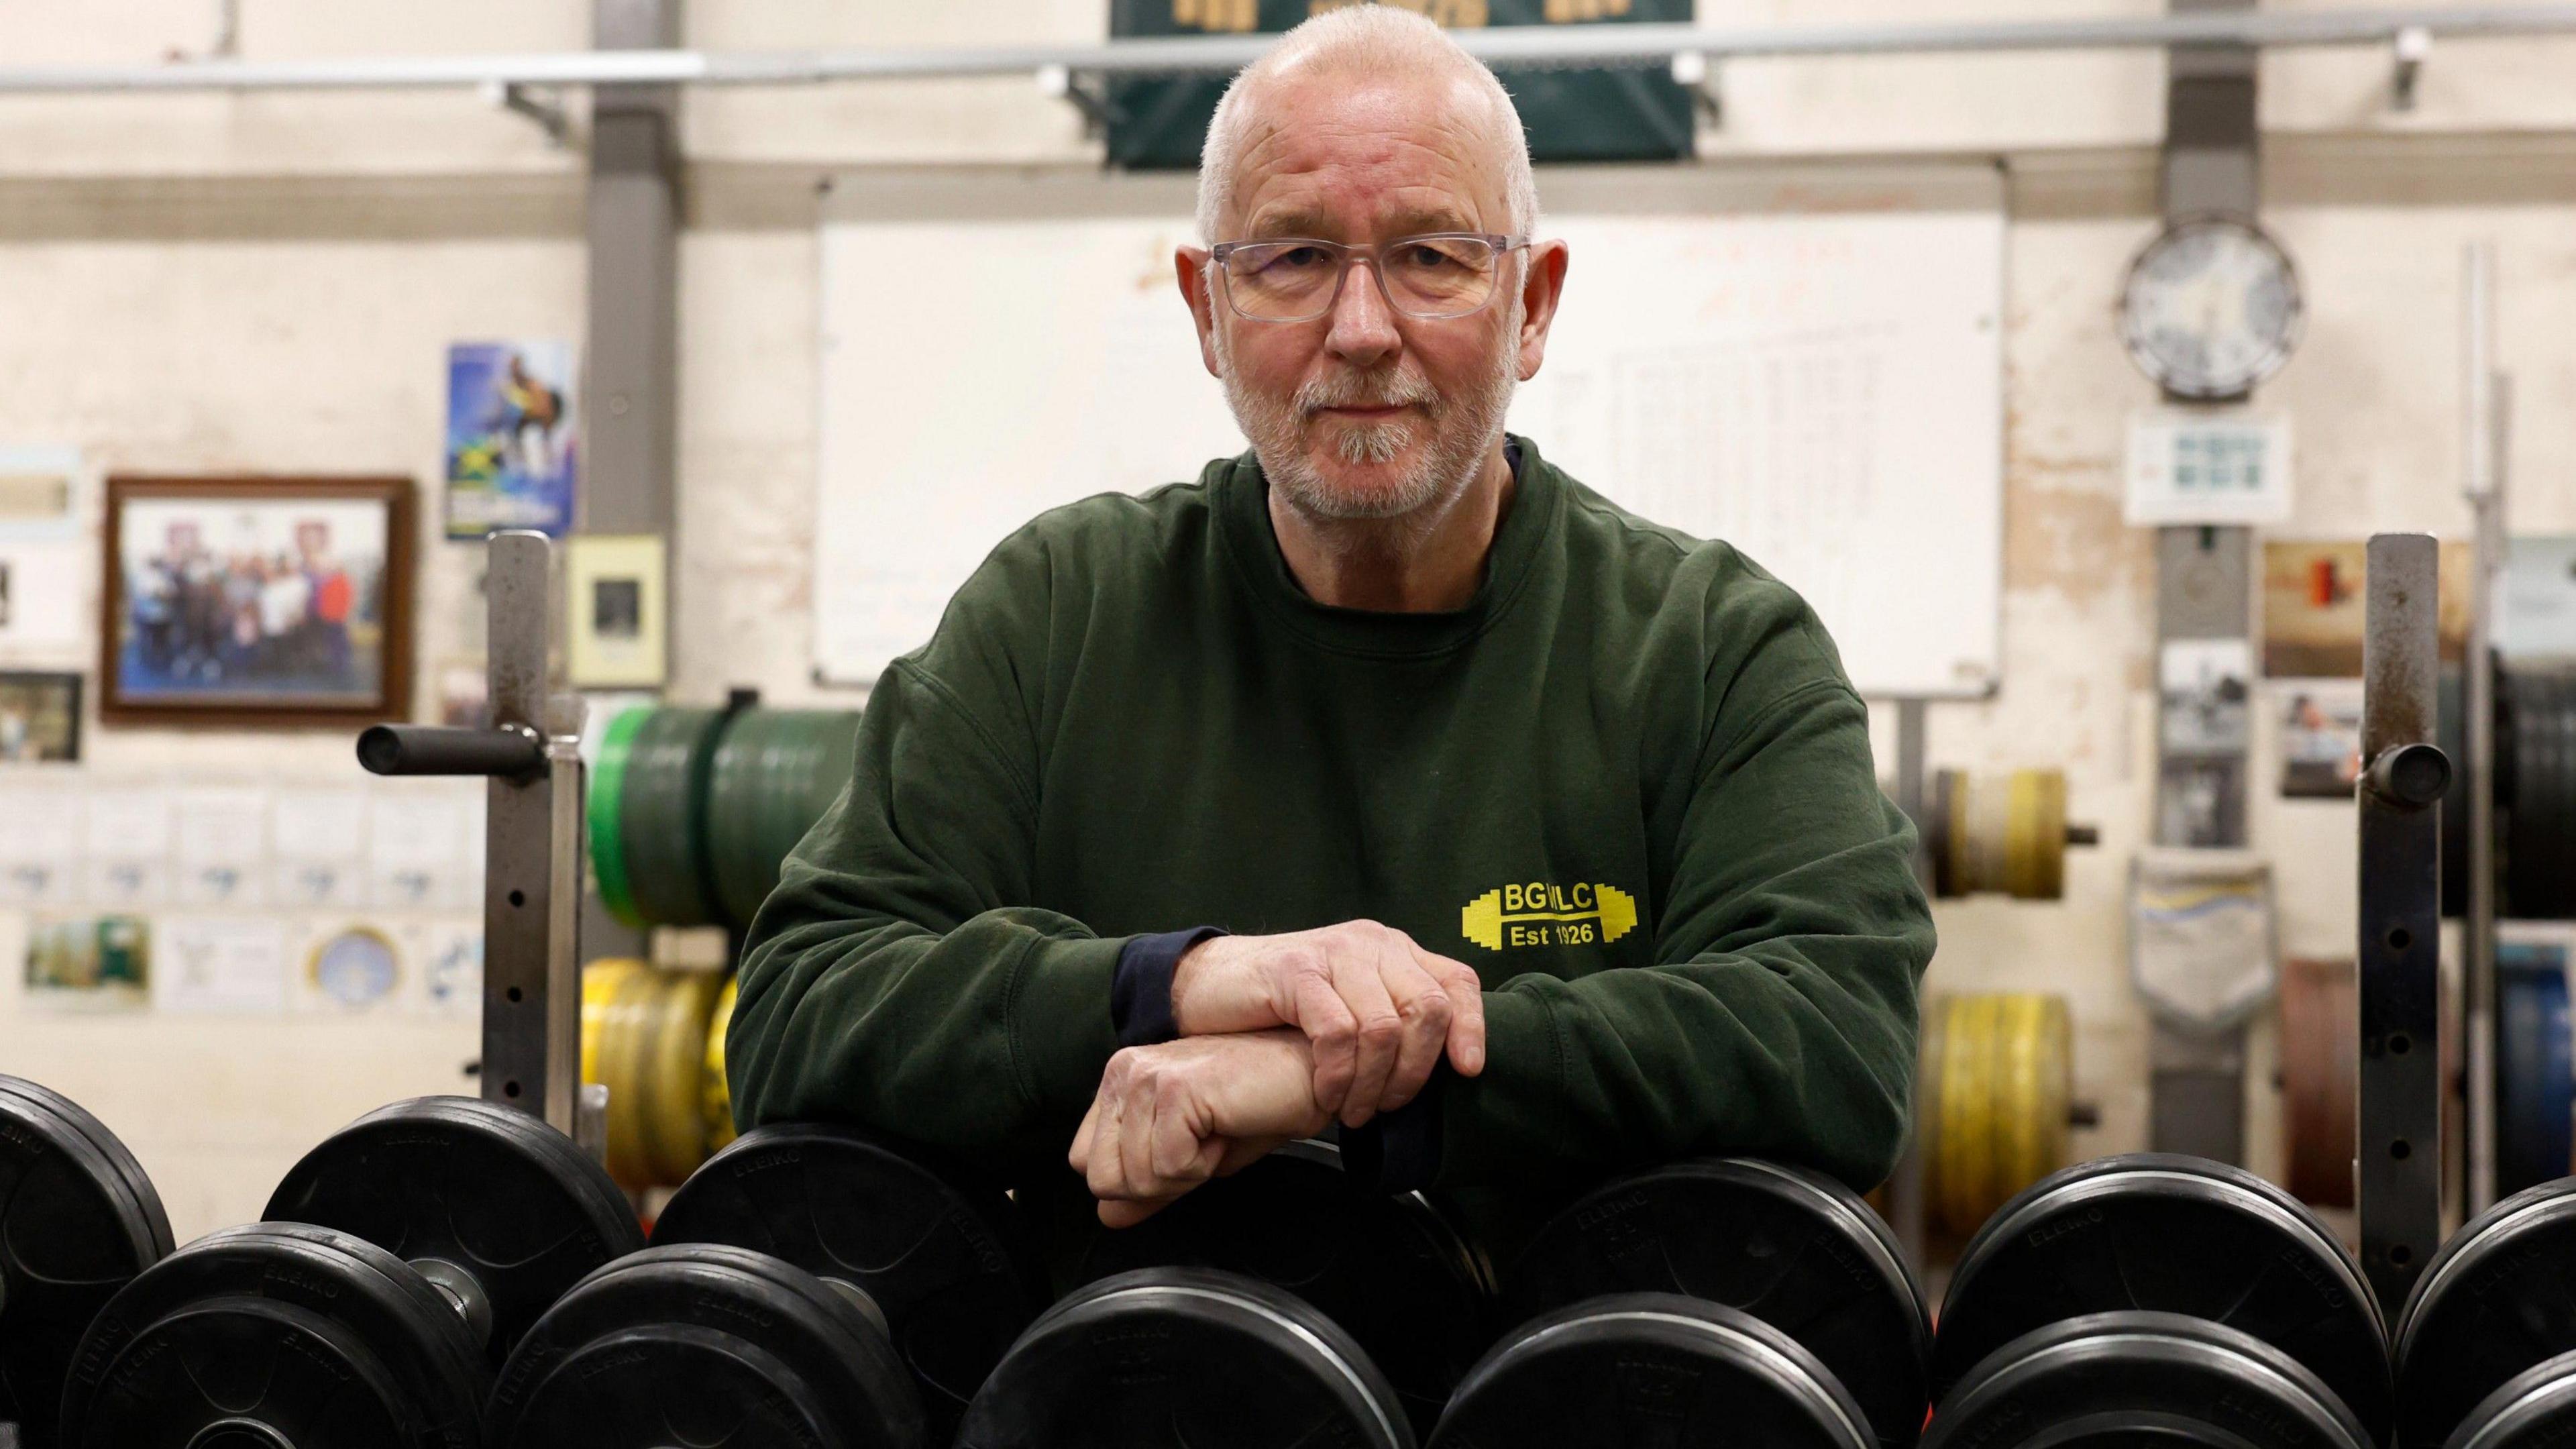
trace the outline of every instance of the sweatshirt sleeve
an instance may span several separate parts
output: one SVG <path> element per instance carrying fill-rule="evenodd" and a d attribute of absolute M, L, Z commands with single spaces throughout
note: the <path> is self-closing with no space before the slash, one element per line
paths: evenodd
<path fill-rule="evenodd" d="M 1480 1186 L 1598 1174 L 1694 1154 L 1743 1153 L 1808 1164 L 1863 1188 L 1882 1180 L 1902 1150 L 1913 1087 L 1919 980 L 1935 946 L 1929 910 L 1911 866 L 1914 828 L 1876 786 L 1863 703 L 1847 684 L 1821 628 L 1787 590 L 1763 581 L 1786 605 L 1771 611 L 1753 657 L 1724 683 L 1688 795 L 1669 883 L 1655 907 L 1655 965 L 1611 969 L 1569 980 L 1525 974 L 1487 993 L 1488 1065 L 1477 1078 L 1451 1078 L 1443 1095 L 1440 1182 Z"/>
<path fill-rule="evenodd" d="M 896 1133 L 1001 1172 L 1034 1154 L 1058 1161 L 1117 1046 L 1111 985 L 1126 938 L 1102 938 L 1070 916 L 1032 906 L 1039 773 L 1035 701 L 1046 639 L 1047 559 L 1024 535 L 1000 548 L 952 603 L 932 643 L 888 668 L 863 711 L 852 780 L 794 851 L 746 936 L 725 1060 L 737 1116 L 745 1127 L 781 1120 L 836 1120 Z"/>

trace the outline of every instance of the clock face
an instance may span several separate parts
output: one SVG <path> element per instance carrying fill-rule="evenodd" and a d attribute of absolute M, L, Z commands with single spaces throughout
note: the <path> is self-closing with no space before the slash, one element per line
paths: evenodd
<path fill-rule="evenodd" d="M 2171 224 L 2133 263 L 2122 298 L 2121 324 L 2124 343 L 2141 369 L 2172 394 L 2194 398 L 2228 398 L 2240 395 L 2281 367 L 2298 340 L 2303 312 L 2295 270 L 2281 248 L 2250 221 L 2216 216 Z"/>

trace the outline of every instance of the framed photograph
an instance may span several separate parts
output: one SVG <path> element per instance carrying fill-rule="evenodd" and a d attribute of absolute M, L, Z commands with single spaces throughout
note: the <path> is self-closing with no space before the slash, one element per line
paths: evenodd
<path fill-rule="evenodd" d="M 415 500 L 412 483 L 404 478 L 185 478 L 110 477 L 106 494 L 99 715 L 110 723 L 312 726 L 356 725 L 409 717 L 411 683 L 411 606 Z"/>
<path fill-rule="evenodd" d="M 67 763 L 79 760 L 83 677 L 78 673 L 0 671 L 0 763 Z"/>

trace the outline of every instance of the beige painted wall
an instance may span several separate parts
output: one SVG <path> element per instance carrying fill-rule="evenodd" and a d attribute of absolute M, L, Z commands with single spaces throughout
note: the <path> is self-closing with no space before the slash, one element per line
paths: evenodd
<path fill-rule="evenodd" d="M 434 520 L 444 346 L 475 336 L 579 336 L 583 301 L 580 160 L 466 94 L 421 95 L 0 99 L 0 441 L 70 441 L 106 470 L 398 470 L 420 478 Z M 2001 154 L 2014 175 L 2009 294 L 2005 688 L 1992 702 L 1933 710 L 1934 762 L 1975 767 L 2061 762 L 2104 846 L 2075 859 L 2063 905 L 1945 905 L 1934 987 L 2046 986 L 2074 999 L 2083 1089 L 2105 1112 L 2086 1149 L 2135 1147 L 2144 1133 L 2143 1020 L 2125 983 L 2120 890 L 2147 811 L 2152 577 L 2145 537 L 2119 525 L 2118 474 L 2126 417 L 2153 398 L 2112 337 L 2119 270 L 2151 231 L 2161 61 L 2129 55 L 1741 63 L 1725 68 L 1728 124 L 1704 139 L 1711 166 L 1850 156 Z M 2437 45 L 2417 112 L 2387 111 L 2385 59 L 2369 52 L 2273 56 L 2264 66 L 2269 218 L 2302 264 L 2312 313 L 2305 346 L 2263 398 L 2295 419 L 2302 532 L 2459 531 L 2456 279 L 2461 244 L 2493 237 L 2503 266 L 2501 344 L 2522 391 L 2513 465 L 2521 527 L 2576 530 L 2576 93 L 2576 43 Z M 814 182 L 847 165 L 1084 165 L 1092 157 L 1071 114 L 1017 82 L 699 92 L 686 105 L 688 228 L 681 245 L 680 588 L 674 692 L 698 700 L 747 683 L 780 700 L 809 700 L 810 498 L 816 455 Z M 139 1150 L 184 1237 L 254 1215 L 286 1163 L 335 1125 L 390 1098 L 461 1087 L 473 1025 L 429 1019 L 62 1017 L 25 1004 L 14 967 L 0 978 L 0 1069 L 44 1079 L 92 1105 Z M 1084 40 L 1100 34 L 1100 0 L 897 6 L 794 0 L 695 0 L 687 40 L 718 48 Z M 581 46 L 587 5 L 244 0 L 243 47 L 254 58 Z M 212 0 L 28 0 L 0 9 L 0 53 L 15 63 L 148 62 L 212 39 Z M 276 780 L 355 775 L 344 736 L 92 730 L 88 767 L 97 777 Z M 2287 948 L 2344 951 L 2353 903 L 2349 811 L 2272 798 L 2260 777 L 2254 830 L 2278 868 Z M 1775 0 L 1703 4 L 1707 18 L 1810 21 L 2153 12 L 2145 0 Z M 469 554 L 426 538 L 418 614 L 424 663 L 477 649 Z M 2255 1164 L 2278 1163 L 2277 1128 L 2258 1039 Z M 16 962 L 22 922 L 0 912 L 0 961 Z"/>

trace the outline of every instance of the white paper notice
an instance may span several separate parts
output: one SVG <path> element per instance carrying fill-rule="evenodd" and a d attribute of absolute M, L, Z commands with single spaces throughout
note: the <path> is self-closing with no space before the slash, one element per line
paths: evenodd
<path fill-rule="evenodd" d="M 191 905 L 257 905 L 265 899 L 268 884 L 267 853 L 268 793 L 257 788 L 190 788 L 174 793 L 174 809 L 179 901 Z"/>
<path fill-rule="evenodd" d="M 73 791 L 55 788 L 0 789 L 0 820 L 7 820 L 8 828 L 0 830 L 0 906 L 57 906 L 71 904 L 77 892 L 77 869 L 82 844 L 81 797 Z"/>
<path fill-rule="evenodd" d="M 481 922 L 475 918 L 456 917 L 409 925 L 403 930 L 403 946 L 416 966 L 414 990 L 405 998 L 405 1005 L 414 1012 L 460 1018 L 478 1017 L 481 1010 L 483 952 Z"/>
<path fill-rule="evenodd" d="M 83 884 L 93 904 L 112 907 L 138 907 L 159 904 L 168 898 L 172 831 L 171 799 L 165 791 L 139 788 L 98 789 L 90 795 L 85 816 Z"/>
<path fill-rule="evenodd" d="M 374 796 L 371 813 L 369 901 L 377 907 L 428 909 L 454 908 L 464 903 L 463 840 L 466 834 L 467 801 L 454 791 L 385 790 Z"/>
<path fill-rule="evenodd" d="M 286 928 L 281 921 L 259 917 L 181 917 L 164 919 L 159 925 L 159 950 L 153 974 L 154 1004 L 163 1011 L 210 1013 L 278 1013 L 284 1009 L 286 997 Z"/>
<path fill-rule="evenodd" d="M 272 898 L 283 906 L 353 908 L 363 903 L 366 887 L 368 797 L 361 789 L 280 789 L 271 796 L 273 853 Z"/>
<path fill-rule="evenodd" d="M 95 547 L 79 539 L 32 541 L 0 539 L 0 647 L 13 652 L 42 653 L 78 649 L 84 642 L 88 595 L 86 579 Z"/>

